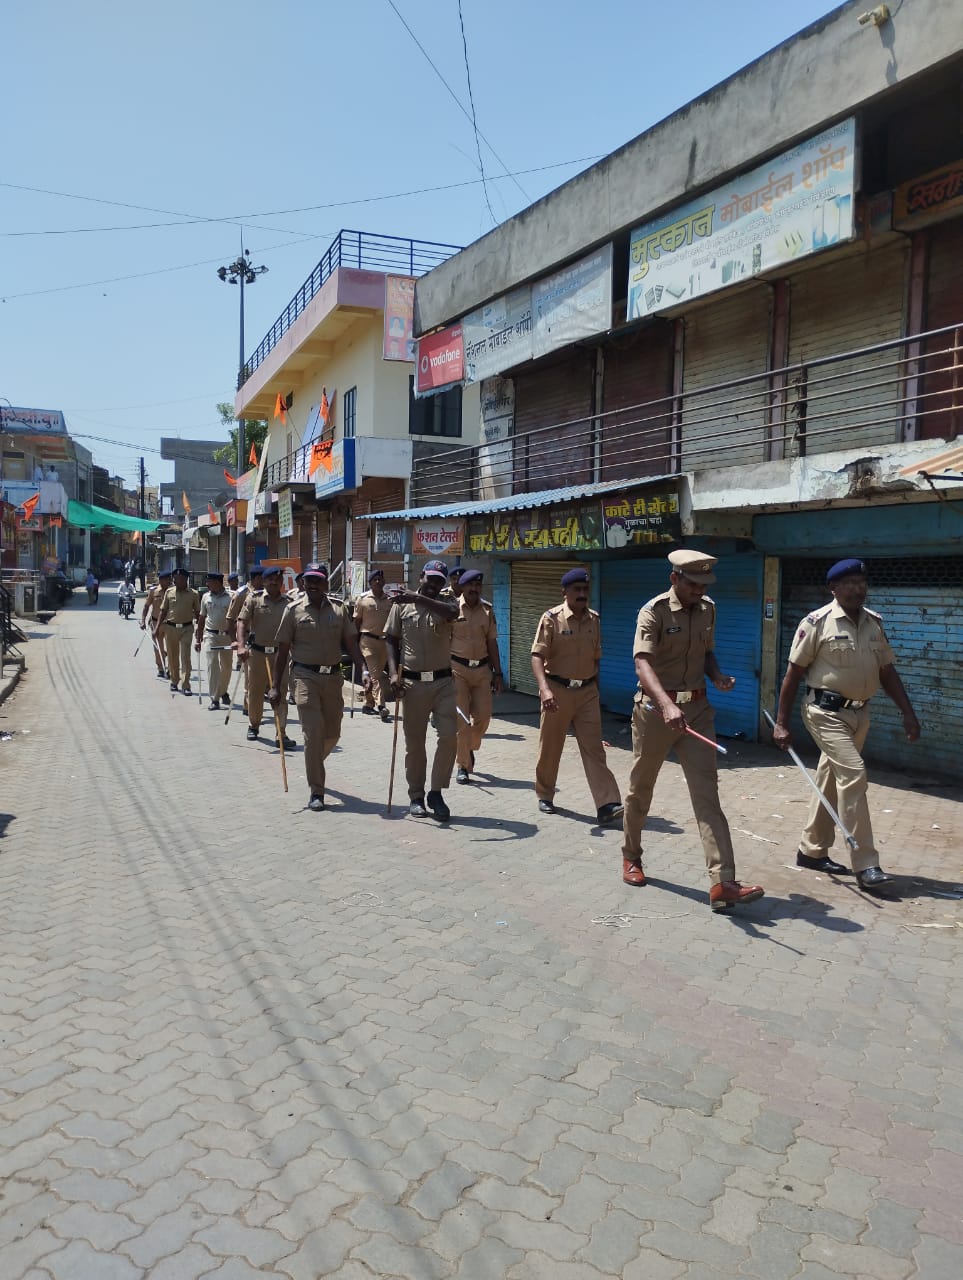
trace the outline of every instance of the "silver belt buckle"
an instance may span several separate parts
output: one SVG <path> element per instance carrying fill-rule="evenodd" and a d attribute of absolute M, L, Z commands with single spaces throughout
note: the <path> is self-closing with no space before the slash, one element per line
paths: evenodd
<path fill-rule="evenodd" d="M 475 668 L 480 666 L 483 660 L 468 660 L 468 667 Z"/>
<path fill-rule="evenodd" d="M 850 706 L 854 709 L 859 709 L 863 708 L 866 704 L 866 700 L 850 700 Z"/>
<path fill-rule="evenodd" d="M 582 679 L 577 680 L 571 679 L 573 680 L 569 680 L 569 687 L 573 689 L 577 689 L 582 687 L 584 683 Z"/>
<path fill-rule="evenodd" d="M 273 647 L 268 647 L 266 646 L 262 648 L 265 655 L 270 654 L 274 654 L 277 650 Z"/>
<path fill-rule="evenodd" d="M 685 690 L 676 692 L 676 705 L 683 705 L 692 701 L 692 692 L 687 690 Z"/>
<path fill-rule="evenodd" d="M 420 674 L 420 680 L 422 681 L 433 682 L 435 678 L 433 671 L 425 671 Z"/>

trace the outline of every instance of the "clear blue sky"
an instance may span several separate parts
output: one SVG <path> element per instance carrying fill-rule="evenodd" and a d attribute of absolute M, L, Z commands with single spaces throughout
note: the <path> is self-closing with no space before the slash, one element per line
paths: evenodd
<path fill-rule="evenodd" d="M 171 480 L 174 469 L 157 455 L 160 435 L 220 439 L 215 402 L 233 399 L 238 339 L 238 289 L 219 283 L 214 269 L 236 258 L 241 240 L 269 270 L 247 293 L 246 351 L 252 351 L 342 227 L 466 245 L 491 227 L 472 128 L 386 0 L 334 4 L 327 0 L 170 0 L 152 6 L 105 0 L 37 0 L 9 6 L 4 22 L 4 104 L 0 119 L 0 397 L 16 405 L 64 410 L 72 433 L 127 442 L 129 448 L 84 438 L 97 463 L 133 483 L 142 451 L 151 481 Z M 472 85 L 492 208 L 500 222 L 751 61 L 829 10 L 820 0 L 781 5 L 765 0 L 658 5 L 620 0 L 462 0 Z M 469 102 L 457 0 L 394 0 L 398 8 L 462 103 Z M 398 194 L 457 183 L 469 185 L 418 195 Z"/>

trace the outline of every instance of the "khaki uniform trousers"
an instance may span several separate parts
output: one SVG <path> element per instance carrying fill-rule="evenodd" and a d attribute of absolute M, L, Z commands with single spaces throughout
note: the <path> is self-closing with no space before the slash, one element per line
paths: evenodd
<path fill-rule="evenodd" d="M 339 673 L 324 675 L 295 667 L 291 673 L 293 694 L 302 730 L 306 780 L 313 795 L 324 796 L 326 775 L 325 761 L 340 739 L 344 707 L 343 696 L 343 679 Z M 253 699 L 256 675 L 252 668 L 249 699 Z M 280 713 L 284 697 L 278 708 Z"/>
<path fill-rule="evenodd" d="M 409 799 L 422 799 L 426 793 L 427 759 L 426 740 L 429 718 L 433 719 L 437 740 L 432 766 L 429 791 L 441 791 L 449 786 L 455 759 L 457 741 L 455 684 L 452 676 L 433 681 L 406 681 L 403 702 L 403 723 L 406 748 L 405 765 Z"/>
<path fill-rule="evenodd" d="M 185 689 L 190 687 L 192 668 L 191 654 L 193 639 L 193 624 L 181 626 L 165 623 L 166 645 L 169 676 L 171 684 L 178 684 Z"/>
<path fill-rule="evenodd" d="M 383 708 L 386 704 L 390 686 L 385 670 L 387 658 L 387 646 L 385 641 L 362 635 L 359 639 L 360 649 L 367 669 L 371 677 L 371 681 L 364 694 L 364 706 Z M 375 698 L 375 687 L 378 689 L 377 705 Z"/>
<path fill-rule="evenodd" d="M 554 798 L 558 771 L 568 729 L 572 728 L 580 753 L 584 772 L 597 809 L 609 803 L 621 803 L 619 786 L 607 764 L 602 738 L 599 690 L 596 682 L 578 689 L 573 689 L 550 682 L 557 708 L 555 712 L 541 711 L 541 717 L 535 787 L 538 798 L 551 802 Z"/>
<path fill-rule="evenodd" d="M 229 646 L 221 645 L 215 646 L 208 639 L 206 655 L 209 697 L 216 700 L 228 692 L 233 652 Z"/>
<path fill-rule="evenodd" d="M 641 833 L 650 808 L 654 787 L 662 766 L 670 750 L 674 750 L 683 771 L 703 846 L 708 874 L 712 885 L 736 880 L 734 854 L 729 826 L 719 802 L 716 754 L 712 748 L 685 734 L 680 734 L 668 729 L 658 709 L 648 709 L 644 701 L 635 703 L 632 722 L 634 760 L 624 806 L 623 829 L 624 835 L 623 858 L 640 864 L 642 855 Z M 714 740 L 714 712 L 706 698 L 684 705 L 687 724 L 699 733 Z"/>
<path fill-rule="evenodd" d="M 273 669 L 274 655 L 264 653 L 251 649 L 246 663 L 247 673 L 247 701 L 249 722 L 256 729 L 258 729 L 265 714 L 265 693 L 273 682 Z M 275 713 L 283 731 L 288 721 L 288 693 L 290 665 L 287 664 L 283 675 L 279 701 L 275 709 L 268 706 L 266 714 L 273 721 Z M 271 676 L 268 675 L 268 663 L 271 663 Z M 321 676 L 317 679 L 329 679 Z"/>
<path fill-rule="evenodd" d="M 851 853 L 853 871 L 858 872 L 880 864 L 875 846 L 868 803 L 868 777 L 861 755 L 870 725 L 869 707 L 843 709 L 833 712 L 804 703 L 801 714 L 806 727 L 822 753 L 818 763 L 815 781 L 859 847 Z M 800 847 L 801 852 L 810 857 L 825 857 L 834 842 L 838 828 L 814 795 L 809 811 Z"/>
<path fill-rule="evenodd" d="M 155 661 L 158 672 L 165 672 L 167 668 L 166 641 L 166 627 L 157 627 L 157 618 L 152 612 L 147 619 L 147 626 L 152 635 Z"/>
<path fill-rule="evenodd" d="M 456 757 L 458 766 L 467 769 L 471 769 L 471 755 L 479 750 L 490 723 L 492 711 L 492 672 L 490 664 L 486 661 L 482 666 L 471 668 L 453 662 L 457 707 L 470 719 L 471 723 L 467 724 L 459 716 L 457 723 L 457 750 Z"/>

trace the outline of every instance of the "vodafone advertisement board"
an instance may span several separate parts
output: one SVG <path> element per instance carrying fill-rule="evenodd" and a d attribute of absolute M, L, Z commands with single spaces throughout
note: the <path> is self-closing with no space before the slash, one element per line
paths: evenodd
<path fill-rule="evenodd" d="M 418 340 L 415 390 L 418 395 L 428 394 L 464 380 L 464 347 L 462 326 L 458 323 Z"/>

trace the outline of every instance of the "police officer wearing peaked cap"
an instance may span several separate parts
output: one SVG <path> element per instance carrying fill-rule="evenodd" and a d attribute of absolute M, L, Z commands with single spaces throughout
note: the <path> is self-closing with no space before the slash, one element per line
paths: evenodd
<path fill-rule="evenodd" d="M 572 728 L 596 808 L 598 825 L 608 825 L 620 819 L 623 811 L 618 784 L 606 761 L 602 734 L 598 676 L 601 647 L 599 615 L 588 607 L 589 573 L 583 568 L 573 568 L 560 578 L 565 601 L 542 614 L 531 650 L 531 666 L 540 691 L 541 713 L 535 787 L 540 813 L 555 814 L 554 800 L 558 771 L 568 729 Z"/>
<path fill-rule="evenodd" d="M 467 784 L 475 765 L 475 758 L 491 720 L 493 692 L 499 695 L 503 690 L 502 676 L 497 637 L 497 624 L 492 603 L 481 598 L 483 575 L 478 569 L 462 571 L 459 581 L 459 612 L 454 625 L 451 653 L 457 706 L 460 713 L 457 730 L 457 782 Z"/>
<path fill-rule="evenodd" d="M 798 688 L 805 678 L 806 696 L 802 710 L 803 722 L 821 751 L 815 780 L 858 846 L 852 855 L 852 868 L 863 891 L 888 897 L 893 881 L 880 868 L 868 806 L 868 779 L 861 753 L 870 727 L 869 701 L 881 686 L 901 712 L 907 741 L 916 742 L 921 729 L 894 663 L 895 657 L 878 614 L 866 609 L 867 580 L 865 563 L 856 558 L 843 559 L 829 568 L 826 581 L 834 601 L 809 614 L 799 625 L 789 655 L 788 668 L 781 687 L 773 743 L 785 750 L 792 744 L 789 723 Z M 814 796 L 797 855 L 797 866 L 832 874 L 847 874 L 849 869 L 828 856 L 836 835 L 835 824 Z"/>
<path fill-rule="evenodd" d="M 709 901 L 713 911 L 726 911 L 733 905 L 758 900 L 765 891 L 758 885 L 744 886 L 736 880 L 734 853 L 729 826 L 719 802 L 716 752 L 711 746 L 686 733 L 687 728 L 714 741 L 714 713 L 705 691 L 707 678 L 719 691 L 728 692 L 736 684 L 733 677 L 722 673 L 714 651 L 716 606 L 704 589 L 715 582 L 716 558 L 696 550 L 678 549 L 669 553 L 671 589 L 649 600 L 639 611 L 632 653 L 639 685 L 632 717 L 633 761 L 623 820 L 623 881 L 638 888 L 644 885 L 641 836 L 660 769 L 672 749 L 682 767 L 701 838 L 710 882 Z"/>

